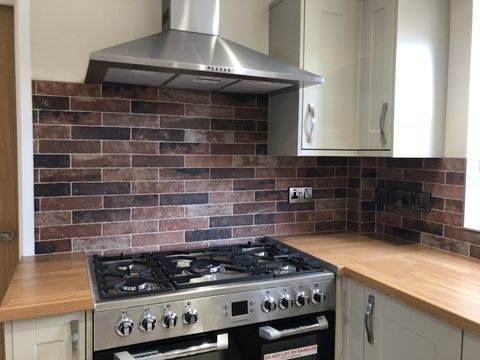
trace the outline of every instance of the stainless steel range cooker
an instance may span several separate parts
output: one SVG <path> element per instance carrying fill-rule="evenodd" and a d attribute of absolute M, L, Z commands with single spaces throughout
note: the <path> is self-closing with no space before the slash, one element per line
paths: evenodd
<path fill-rule="evenodd" d="M 224 359 L 233 360 L 256 359 L 329 359 L 334 359 L 335 297 L 334 274 L 324 268 L 319 260 L 270 238 L 265 238 L 257 243 L 175 251 L 114 256 L 93 256 L 89 262 L 96 304 L 94 312 L 94 360 L 122 360 L 205 359 Z"/>

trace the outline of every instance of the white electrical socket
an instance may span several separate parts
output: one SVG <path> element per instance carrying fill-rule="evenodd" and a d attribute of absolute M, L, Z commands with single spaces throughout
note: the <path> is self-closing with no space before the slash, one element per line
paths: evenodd
<path fill-rule="evenodd" d="M 290 187 L 289 190 L 289 203 L 308 203 L 313 201 L 313 191 L 312 187 Z"/>

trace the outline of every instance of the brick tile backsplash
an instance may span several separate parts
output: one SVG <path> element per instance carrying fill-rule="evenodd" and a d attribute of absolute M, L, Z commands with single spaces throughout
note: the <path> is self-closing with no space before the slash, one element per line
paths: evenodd
<path fill-rule="evenodd" d="M 375 232 L 480 259 L 480 233 L 462 229 L 465 171 L 465 159 L 416 159 L 268 156 L 268 97 L 243 94 L 228 94 L 115 84 L 98 85 L 44 81 L 33 81 L 33 105 L 36 253 L 45 253 L 81 250 L 91 253 L 115 254 L 119 252 L 150 251 L 251 241 L 266 235 L 337 231 Z M 424 213 L 414 210 L 375 206 L 375 190 L 377 186 L 432 193 L 432 213 Z M 292 205 L 287 203 L 287 189 L 291 186 L 313 186 L 314 203 Z"/>

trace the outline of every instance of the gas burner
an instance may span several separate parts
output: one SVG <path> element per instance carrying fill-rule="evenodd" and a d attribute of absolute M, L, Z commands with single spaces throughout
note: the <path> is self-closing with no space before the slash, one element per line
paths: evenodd
<path fill-rule="evenodd" d="M 218 272 L 221 271 L 222 265 L 208 259 L 197 259 L 199 260 L 195 260 L 191 261 L 190 266 L 191 272 L 195 274 L 200 274 L 204 275 L 209 274 L 213 274 Z"/>
<path fill-rule="evenodd" d="M 148 280 L 145 279 L 141 277 L 130 277 L 132 278 L 128 278 L 120 285 L 120 289 L 126 292 L 137 292 L 146 290 L 148 286 Z"/>
<path fill-rule="evenodd" d="M 279 266 L 273 270 L 274 275 L 283 275 L 292 274 L 297 272 L 297 268 L 298 267 L 287 264 L 285 264 Z"/>
<path fill-rule="evenodd" d="M 259 251 L 255 252 L 252 252 L 251 254 L 256 257 L 264 257 L 268 256 L 268 253 L 265 251 Z"/>
<path fill-rule="evenodd" d="M 117 270 L 120 271 L 129 271 L 133 270 L 135 265 L 134 264 L 133 262 L 120 262 L 117 266 Z"/>

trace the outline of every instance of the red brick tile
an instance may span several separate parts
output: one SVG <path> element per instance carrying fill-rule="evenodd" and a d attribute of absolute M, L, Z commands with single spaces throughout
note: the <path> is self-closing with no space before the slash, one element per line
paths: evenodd
<path fill-rule="evenodd" d="M 137 194 L 145 194 L 166 193 L 180 193 L 184 192 L 184 183 L 181 181 L 150 181 L 148 182 L 134 182 L 132 185 L 132 193 Z"/>
<path fill-rule="evenodd" d="M 445 199 L 445 211 L 459 213 L 463 213 L 463 201 L 457 200 Z"/>
<path fill-rule="evenodd" d="M 92 209 L 98 209 L 102 208 L 103 200 L 101 196 L 92 196 L 88 197 L 64 197 L 46 198 L 42 198 L 40 207 L 41 211 L 71 210 Z"/>
<path fill-rule="evenodd" d="M 322 210 L 320 211 L 313 211 L 297 212 L 296 215 L 296 219 L 295 217 L 296 222 L 308 222 L 323 221 L 327 221 L 334 220 L 334 214 L 333 210 Z"/>
<path fill-rule="evenodd" d="M 445 171 L 416 170 L 406 169 L 404 173 L 404 179 L 408 181 L 413 181 L 424 182 L 444 184 L 445 182 Z"/>
<path fill-rule="evenodd" d="M 163 154 L 203 154 L 208 155 L 210 151 L 209 144 L 195 143 L 180 143 L 164 142 L 160 142 L 160 153 Z"/>
<path fill-rule="evenodd" d="M 102 181 L 102 169 L 40 169 L 40 182 L 64 182 L 87 181 Z"/>
<path fill-rule="evenodd" d="M 159 169 L 159 178 L 163 180 L 188 180 L 209 179 L 209 168 L 178 168 L 176 169 Z"/>
<path fill-rule="evenodd" d="M 186 158 L 186 167 L 205 167 L 209 168 L 224 167 L 232 167 L 232 156 L 217 156 L 187 155 Z"/>
<path fill-rule="evenodd" d="M 447 198 L 449 199 L 462 200 L 464 199 L 464 187 L 462 187 L 451 185 L 447 185 L 435 184 L 426 183 L 424 186 L 424 192 L 428 192 L 432 193 L 432 196 Z"/>
<path fill-rule="evenodd" d="M 166 219 L 183 218 L 186 211 L 183 206 L 161 206 L 163 207 L 140 208 L 136 208 L 132 209 L 132 218 L 135 220 Z"/>
<path fill-rule="evenodd" d="M 454 171 L 465 171 L 465 166 L 466 160 L 459 158 L 430 158 L 424 160 L 425 169 L 443 170 Z"/>
<path fill-rule="evenodd" d="M 401 226 L 402 218 L 401 216 L 389 213 L 381 212 L 377 212 L 377 219 L 376 217 L 377 222 L 390 225 L 399 227 Z"/>
<path fill-rule="evenodd" d="M 216 106 L 200 105 L 196 105 L 186 104 L 186 115 L 189 116 L 201 117 L 214 118 L 233 118 L 233 108 L 229 107 Z"/>
<path fill-rule="evenodd" d="M 271 167 L 273 168 L 258 168 L 256 171 L 256 178 L 272 178 L 276 179 L 283 178 L 296 178 L 296 168 Z"/>
<path fill-rule="evenodd" d="M 210 98 L 209 92 L 203 91 L 188 90 L 168 88 L 159 88 L 159 101 L 184 103 L 199 104 L 209 104 Z"/>
<path fill-rule="evenodd" d="M 157 220 L 151 220 L 147 221 L 135 221 L 125 222 L 111 223 L 113 222 L 103 224 L 103 234 L 106 235 L 134 234 L 141 233 L 154 233 L 159 231 L 159 226 Z"/>
<path fill-rule="evenodd" d="M 268 118 L 268 110 L 266 109 L 250 108 L 244 108 L 237 107 L 235 110 L 234 115 L 235 119 L 258 119 L 267 120 Z"/>
<path fill-rule="evenodd" d="M 245 144 L 249 143 L 262 144 L 267 144 L 268 140 L 268 134 L 266 133 L 252 132 L 235 132 L 235 134 L 234 139 L 235 143 L 241 143 Z"/>
<path fill-rule="evenodd" d="M 157 156 L 151 155 L 146 156 L 140 155 L 132 155 L 132 167 L 152 167 L 165 168 L 172 167 L 170 168 L 184 167 L 185 162 L 184 160 L 184 156 L 162 155 L 155 155 Z"/>
<path fill-rule="evenodd" d="M 445 225 L 444 232 L 444 236 L 447 238 L 454 239 L 465 242 L 477 245 L 480 245 L 480 232 L 473 231 L 466 229 Z"/>
<path fill-rule="evenodd" d="M 315 179 L 311 178 L 312 179 L 280 179 L 276 180 L 276 189 L 286 189 L 289 187 L 311 187 L 316 188 Z M 327 187 L 331 188 L 331 185 Z"/>
<path fill-rule="evenodd" d="M 100 85 L 94 84 L 69 83 L 67 82 L 45 81 L 40 81 L 40 79 L 37 83 L 37 94 L 44 95 L 55 95 L 70 96 L 93 97 L 100 97 Z"/>
<path fill-rule="evenodd" d="M 61 212 L 47 212 L 35 213 L 35 226 L 42 226 L 61 225 L 72 224 L 72 215 L 70 211 L 63 211 Z"/>
<path fill-rule="evenodd" d="M 84 153 L 82 154 L 101 153 L 101 141 L 71 140 L 39 140 L 39 153 L 50 154 L 60 153 L 63 154 L 75 154 Z"/>
<path fill-rule="evenodd" d="M 73 239 L 73 250 L 76 251 L 82 250 L 85 251 L 114 249 L 118 248 L 119 249 L 126 248 L 130 247 L 131 243 L 131 235 L 124 235 L 122 236 L 107 236 L 88 238 L 79 238 Z"/>
<path fill-rule="evenodd" d="M 32 104 L 34 109 L 49 110 L 69 110 L 70 106 L 70 102 L 68 97 L 52 96 L 46 96 L 34 95 Z"/>
<path fill-rule="evenodd" d="M 184 231 L 166 232 L 162 232 L 156 233 L 142 234 L 136 235 L 135 233 L 132 237 L 132 246 L 135 247 L 141 246 L 156 245 L 175 244 L 184 242 Z"/>
<path fill-rule="evenodd" d="M 187 130 L 185 134 L 185 142 L 192 143 L 234 143 L 234 132 L 217 131 L 197 130 Z"/>
<path fill-rule="evenodd" d="M 256 214 L 254 217 L 256 226 L 257 225 L 266 224 L 287 223 L 295 222 L 295 213 L 291 212 L 293 213 L 280 213 L 260 214 Z"/>
<path fill-rule="evenodd" d="M 277 159 L 277 166 L 297 167 L 298 166 L 315 166 L 316 162 L 315 157 L 306 157 L 284 156 L 278 156 Z"/>
<path fill-rule="evenodd" d="M 83 98 L 71 97 L 71 106 L 72 110 L 87 111 L 110 112 L 119 112 L 126 113 L 130 112 L 130 101 L 126 100 L 103 99 L 97 98 Z"/>
<path fill-rule="evenodd" d="M 44 124 L 74 125 L 101 125 L 102 121 L 101 117 L 102 113 L 82 112 L 53 111 L 39 111 L 39 123 Z"/>
<path fill-rule="evenodd" d="M 165 116 L 161 116 L 160 121 L 160 127 L 163 128 L 188 129 L 210 130 L 210 118 L 190 117 L 183 117 Z"/>
<path fill-rule="evenodd" d="M 82 224 L 80 225 L 77 224 L 73 225 L 54 226 L 44 227 L 40 228 L 40 239 L 43 240 L 61 239 L 77 237 L 86 237 L 97 236 L 101 235 L 102 230 L 101 228 L 101 224 Z"/>
<path fill-rule="evenodd" d="M 107 98 L 128 99 L 151 100 L 158 100 L 158 88 L 142 86 L 131 85 L 121 84 L 102 84 L 102 97 Z"/>
<path fill-rule="evenodd" d="M 465 184 L 465 173 L 463 172 L 447 172 L 446 175 L 446 182 L 447 184 L 464 186 Z"/>
<path fill-rule="evenodd" d="M 424 245 L 452 252 L 466 256 L 468 256 L 468 244 L 458 241 L 451 239 L 447 239 L 443 237 L 424 233 L 422 233 L 421 238 L 421 243 Z"/>
<path fill-rule="evenodd" d="M 103 125 L 106 126 L 124 127 L 149 128 L 158 128 L 159 124 L 159 115 L 143 115 L 137 114 L 107 113 L 103 113 Z"/>
<path fill-rule="evenodd" d="M 158 143 L 153 142 L 137 141 L 103 141 L 102 148 L 102 152 L 105 154 L 158 154 Z"/>
<path fill-rule="evenodd" d="M 130 167 L 130 155 L 81 155 L 72 155 L 72 167 L 87 168 L 95 168 L 120 167 Z"/>
<path fill-rule="evenodd" d="M 232 180 L 191 180 L 185 182 L 185 192 L 191 192 L 206 191 L 210 192 L 225 191 L 231 191 L 233 188 L 233 184 Z"/>
<path fill-rule="evenodd" d="M 275 234 L 278 235 L 293 234 L 297 234 L 310 233 L 315 232 L 315 223 L 311 222 L 309 223 L 299 223 L 283 224 L 279 224 L 275 225 Z"/>
<path fill-rule="evenodd" d="M 208 216 L 231 215 L 233 212 L 233 204 L 210 204 L 208 205 L 191 205 L 185 206 L 185 217 L 193 217 Z"/>
<path fill-rule="evenodd" d="M 271 213 L 275 212 L 275 203 L 273 202 L 260 202 L 256 203 L 238 203 L 233 205 L 233 213 L 236 214 L 250 214 Z"/>
<path fill-rule="evenodd" d="M 256 151 L 255 146 L 251 144 L 210 144 L 211 154 L 238 155 L 255 155 Z"/>
<path fill-rule="evenodd" d="M 210 195 L 210 203 L 240 203 L 253 202 L 254 200 L 255 193 L 250 191 L 236 191 L 234 192 L 212 192 Z"/>
<path fill-rule="evenodd" d="M 39 241 L 35 242 L 35 254 L 47 254 L 51 253 L 72 252 L 72 243 L 71 239 L 59 239 L 61 240 L 47 241 Z"/>
<path fill-rule="evenodd" d="M 451 225 L 456 226 L 462 226 L 463 224 L 463 215 L 455 213 L 452 213 L 435 210 L 433 210 L 429 213 L 423 213 L 422 219 L 430 221 L 433 221 L 438 223 Z"/>
<path fill-rule="evenodd" d="M 271 167 L 275 165 L 275 156 L 233 156 L 233 164 L 232 162 L 233 167 Z"/>
<path fill-rule="evenodd" d="M 39 125 L 34 125 L 33 131 L 34 139 L 70 139 L 70 127 L 64 126 Z"/>
<path fill-rule="evenodd" d="M 248 237 L 259 236 L 271 235 L 275 233 L 275 226 L 273 225 L 260 225 L 256 226 L 251 226 L 237 227 L 233 228 L 233 237 L 236 238 Z"/>
<path fill-rule="evenodd" d="M 200 217 L 202 218 L 180 219 L 160 220 L 160 231 L 171 231 L 184 230 L 201 229 L 208 228 L 208 217 Z"/>
<path fill-rule="evenodd" d="M 158 173 L 158 169 L 152 168 L 121 168 L 117 169 L 105 168 L 103 171 L 103 181 L 139 181 L 158 180 L 159 176 Z"/>

